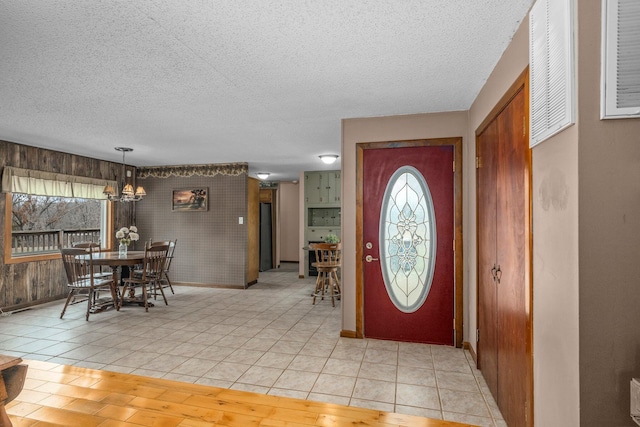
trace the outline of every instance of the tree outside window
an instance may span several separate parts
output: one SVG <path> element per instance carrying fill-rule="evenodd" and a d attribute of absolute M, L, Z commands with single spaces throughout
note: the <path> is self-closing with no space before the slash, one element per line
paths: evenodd
<path fill-rule="evenodd" d="M 99 242 L 101 234 L 101 225 L 106 213 L 106 201 L 102 200 L 31 195 L 27 194 L 13 193 L 12 198 L 11 218 L 12 236 L 11 253 L 16 256 L 36 254 L 57 251 L 60 246 L 68 246 L 80 241 L 90 241 Z"/>

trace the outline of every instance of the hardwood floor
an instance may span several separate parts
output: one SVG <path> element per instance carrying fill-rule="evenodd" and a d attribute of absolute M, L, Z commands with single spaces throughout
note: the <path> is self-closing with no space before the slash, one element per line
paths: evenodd
<path fill-rule="evenodd" d="M 248 427 L 255 426 L 283 427 L 306 426 L 380 426 L 462 427 L 471 425 L 355 407 L 275 396 L 114 372 L 105 371 L 25 359 L 29 369 L 24 389 L 16 399 L 7 406 L 7 410 L 15 427 L 30 426 L 39 427 L 50 426 L 98 426 L 102 427 L 129 426 L 189 427 L 208 426 Z"/>

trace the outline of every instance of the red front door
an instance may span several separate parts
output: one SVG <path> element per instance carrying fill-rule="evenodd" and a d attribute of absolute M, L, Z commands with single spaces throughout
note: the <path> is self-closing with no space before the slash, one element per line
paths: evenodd
<path fill-rule="evenodd" d="M 372 148 L 363 151 L 363 249 L 364 335 L 369 338 L 454 345 L 454 200 L 454 175 L 453 171 L 454 149 L 452 145 L 390 148 Z"/>

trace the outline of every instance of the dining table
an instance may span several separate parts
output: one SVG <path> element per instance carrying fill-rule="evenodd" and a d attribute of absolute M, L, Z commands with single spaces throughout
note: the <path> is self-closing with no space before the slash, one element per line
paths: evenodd
<path fill-rule="evenodd" d="M 117 251 L 105 251 L 103 252 L 92 252 L 92 258 L 93 264 L 99 266 L 107 266 L 111 268 L 113 276 L 111 287 L 112 287 L 112 293 L 116 298 L 122 298 L 124 303 L 140 304 L 141 300 L 135 298 L 134 293 L 135 291 L 132 287 L 130 296 L 125 299 L 124 295 L 120 296 L 118 288 L 119 282 L 119 273 L 123 266 L 130 267 L 143 264 L 145 256 L 145 251 L 127 251 L 125 255 Z M 120 305 L 116 299 L 115 303 L 116 309 L 119 310 Z M 89 255 L 82 255 L 83 258 L 89 259 Z M 154 306 L 150 302 L 148 306 Z"/>

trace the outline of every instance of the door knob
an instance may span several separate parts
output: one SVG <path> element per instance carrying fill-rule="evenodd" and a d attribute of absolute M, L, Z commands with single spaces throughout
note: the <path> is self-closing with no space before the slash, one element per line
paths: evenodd
<path fill-rule="evenodd" d="M 378 258 L 374 258 L 370 255 L 366 255 L 365 260 L 367 262 L 378 261 Z"/>

